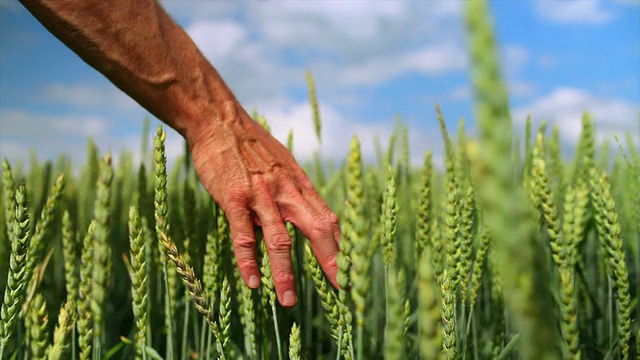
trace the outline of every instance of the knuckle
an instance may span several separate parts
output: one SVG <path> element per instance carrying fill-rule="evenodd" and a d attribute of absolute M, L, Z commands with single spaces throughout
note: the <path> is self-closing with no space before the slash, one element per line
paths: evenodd
<path fill-rule="evenodd" d="M 327 215 L 329 219 L 329 221 L 333 224 L 338 225 L 339 223 L 339 219 L 338 217 L 333 211 L 329 210 Z"/>
<path fill-rule="evenodd" d="M 319 258 L 319 263 L 322 264 L 325 269 L 337 267 L 337 252 L 332 252 L 328 254 L 327 254 L 320 259 Z"/>
<path fill-rule="evenodd" d="M 248 234 L 240 234 L 234 238 L 233 242 L 235 247 L 243 249 L 255 249 L 256 239 Z"/>
<path fill-rule="evenodd" d="M 289 198 L 294 198 L 297 196 L 296 195 L 300 194 L 300 191 L 296 184 L 295 184 L 288 181 L 282 183 L 286 185 L 281 186 L 281 188 L 283 195 Z"/>
<path fill-rule="evenodd" d="M 231 206 L 244 206 L 248 201 L 249 196 L 245 188 L 235 186 L 231 188 L 227 191 L 227 204 Z"/>
<path fill-rule="evenodd" d="M 267 246 L 268 250 L 273 252 L 280 253 L 286 252 L 290 251 L 292 242 L 290 237 L 289 237 L 288 233 L 278 233 L 272 236 L 267 242 Z"/>
<path fill-rule="evenodd" d="M 324 234 L 328 233 L 332 231 L 332 226 L 331 222 L 328 217 L 322 216 L 317 216 L 319 217 L 315 217 L 312 221 L 312 231 L 317 234 Z"/>
<path fill-rule="evenodd" d="M 277 270 L 279 271 L 274 271 L 272 275 L 273 277 L 274 282 L 278 284 L 290 284 L 294 282 L 294 276 L 292 272 L 291 271 L 283 270 Z"/>
<path fill-rule="evenodd" d="M 239 269 L 241 273 L 249 273 L 254 271 L 258 268 L 258 264 L 255 258 L 247 258 L 243 259 L 238 259 L 238 269 Z"/>
<path fill-rule="evenodd" d="M 307 189 L 314 189 L 312 182 L 309 179 L 307 175 L 303 169 L 299 168 L 298 168 L 294 170 L 296 172 L 296 176 L 298 181 L 301 186 Z"/>

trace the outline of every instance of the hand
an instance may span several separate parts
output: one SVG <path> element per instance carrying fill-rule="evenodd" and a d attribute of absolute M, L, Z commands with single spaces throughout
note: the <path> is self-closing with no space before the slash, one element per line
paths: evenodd
<path fill-rule="evenodd" d="M 284 222 L 290 221 L 309 239 L 313 250 L 323 270 L 332 284 L 336 287 L 338 243 L 340 236 L 338 218 L 321 198 L 304 172 L 287 149 L 258 124 L 251 119 L 243 108 L 235 101 L 230 100 L 223 105 L 218 117 L 202 123 L 190 140 L 190 144 L 195 168 L 203 185 L 225 212 L 229 223 L 235 253 L 242 278 L 250 288 L 257 288 L 261 282 L 255 253 L 256 245 L 254 225 L 262 227 L 271 266 L 277 296 L 282 306 L 293 306 L 296 302 L 294 276 L 291 264 L 291 240 Z"/>

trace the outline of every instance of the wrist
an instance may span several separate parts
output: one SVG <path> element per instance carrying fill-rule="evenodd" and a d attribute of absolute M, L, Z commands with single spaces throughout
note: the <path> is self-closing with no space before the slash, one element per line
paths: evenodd
<path fill-rule="evenodd" d="M 205 138 L 213 138 L 216 134 L 220 134 L 222 125 L 233 120 L 236 115 L 231 113 L 242 109 L 236 98 L 217 72 L 207 61 L 203 59 L 203 66 L 193 72 L 184 88 L 180 109 L 181 118 L 179 131 L 191 146 Z"/>
<path fill-rule="evenodd" d="M 212 145 L 219 147 L 226 147 L 224 145 L 246 136 L 249 130 L 247 121 L 248 117 L 242 107 L 235 98 L 217 101 L 215 104 L 199 109 L 193 113 L 191 118 L 185 122 L 186 126 L 185 131 L 183 135 L 191 149 L 199 145 L 207 144 L 207 149 Z"/>

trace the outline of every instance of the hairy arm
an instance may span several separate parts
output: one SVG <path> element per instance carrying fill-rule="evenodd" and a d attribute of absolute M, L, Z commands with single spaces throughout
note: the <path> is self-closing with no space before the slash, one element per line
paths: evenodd
<path fill-rule="evenodd" d="M 243 279 L 252 288 L 259 287 L 259 273 L 256 258 L 254 225 L 262 226 L 270 259 L 278 298 L 284 306 L 293 306 L 296 301 L 293 273 L 291 266 L 291 241 L 283 221 L 291 221 L 307 236 L 324 271 L 334 285 L 337 271 L 336 260 L 340 231 L 337 217 L 320 197 L 303 171 L 286 148 L 251 119 L 212 65 L 206 60 L 186 33 L 172 20 L 155 0 L 20 0 L 23 4 L 46 28 L 90 65 L 103 74 L 114 84 L 145 108 L 185 137 L 191 149 L 195 167 L 203 185 L 225 212 L 229 221 L 235 253 Z"/>

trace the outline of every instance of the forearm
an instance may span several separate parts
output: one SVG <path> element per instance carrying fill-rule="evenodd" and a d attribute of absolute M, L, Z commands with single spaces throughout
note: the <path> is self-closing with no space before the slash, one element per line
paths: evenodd
<path fill-rule="evenodd" d="M 222 109 L 229 106 L 229 102 L 236 103 L 234 96 L 216 71 L 203 56 L 189 37 L 165 12 L 155 0 L 66 0 L 20 0 L 23 4 L 43 25 L 91 66 L 98 70 L 117 86 L 149 111 L 189 139 L 197 133 L 202 122 L 220 121 Z"/>

